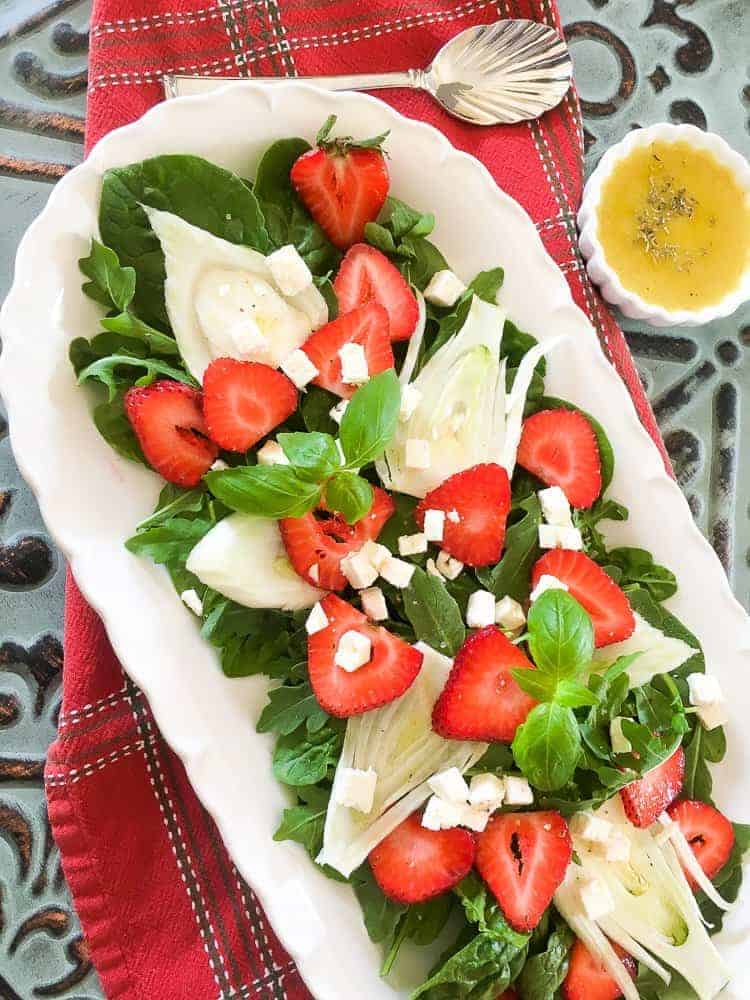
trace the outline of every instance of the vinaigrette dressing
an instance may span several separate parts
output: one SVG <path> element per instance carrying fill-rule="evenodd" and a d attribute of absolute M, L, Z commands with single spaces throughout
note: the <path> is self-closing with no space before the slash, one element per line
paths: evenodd
<path fill-rule="evenodd" d="M 616 166 L 603 186 L 598 211 L 598 236 L 608 264 L 615 270 L 624 287 L 650 303 L 671 310 L 695 310 L 718 303 L 740 284 L 743 273 L 750 267 L 750 197 L 740 185 L 731 169 L 720 163 L 712 153 L 683 142 L 658 141 L 636 148 Z"/>

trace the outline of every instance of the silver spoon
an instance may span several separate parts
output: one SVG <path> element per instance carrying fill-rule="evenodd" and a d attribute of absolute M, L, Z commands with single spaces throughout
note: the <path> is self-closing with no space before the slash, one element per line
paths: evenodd
<path fill-rule="evenodd" d="M 537 117 L 556 106 L 563 99 L 570 85 L 573 64 L 566 43 L 553 28 L 530 20 L 510 19 L 468 28 L 444 44 L 427 68 L 388 73 L 293 78 L 327 90 L 369 90 L 404 87 L 425 90 L 449 113 L 464 121 L 480 125 L 509 124 Z M 214 88 L 223 79 L 164 74 L 164 89 L 168 98 Z M 282 82 L 282 78 L 255 78 L 256 82 L 272 84 Z"/>

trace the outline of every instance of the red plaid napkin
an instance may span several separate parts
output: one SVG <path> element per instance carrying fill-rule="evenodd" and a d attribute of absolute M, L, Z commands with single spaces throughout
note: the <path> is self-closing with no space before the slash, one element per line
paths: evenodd
<path fill-rule="evenodd" d="M 99 622 L 69 578 L 65 627 L 64 689 L 58 736 L 49 753 L 46 780 L 50 819 L 95 966 L 109 998 L 173 1000 L 244 997 L 304 998 L 310 996 L 289 956 L 284 952 L 258 903 L 225 852 L 214 825 L 188 785 L 183 768 L 164 743 L 141 692 L 122 673 Z M 161 77 L 164 71 L 239 76 L 304 75 L 393 70 L 425 65 L 444 41 L 465 27 L 506 17 L 527 17 L 559 25 L 554 0 L 511 0 L 498 4 L 480 0 L 368 0 L 326 0 L 314 5 L 305 0 L 96 0 L 92 22 L 87 146 L 111 129 L 135 119 L 162 97 Z M 501 186 L 529 211 L 549 251 L 565 273 L 575 299 L 592 319 L 605 351 L 627 384 L 645 425 L 660 446 L 658 433 L 622 334 L 588 281 L 576 243 L 575 216 L 582 188 L 582 127 L 575 93 L 540 121 L 510 128 L 467 127 L 447 117 L 425 94 L 394 90 L 385 99 L 404 114 L 435 124 L 457 146 L 481 158 Z"/>

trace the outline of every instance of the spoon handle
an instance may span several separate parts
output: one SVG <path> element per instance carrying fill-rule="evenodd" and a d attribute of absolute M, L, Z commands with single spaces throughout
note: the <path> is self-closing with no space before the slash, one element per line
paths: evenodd
<path fill-rule="evenodd" d="M 404 72 L 396 72 L 373 74 L 359 74 L 310 77 L 278 78 L 266 77 L 253 79 L 266 85 L 276 85 L 291 81 L 308 83 L 322 89 L 331 91 L 352 90 L 358 91 L 405 87 L 419 89 L 421 85 L 422 71 L 410 69 Z M 164 74 L 164 89 L 168 98 L 210 87 L 236 78 L 209 78 L 178 74 Z M 188 89 L 181 85 L 183 81 L 188 81 Z"/>

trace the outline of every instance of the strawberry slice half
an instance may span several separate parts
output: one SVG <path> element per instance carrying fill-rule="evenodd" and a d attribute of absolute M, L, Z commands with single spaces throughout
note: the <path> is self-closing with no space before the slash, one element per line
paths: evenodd
<path fill-rule="evenodd" d="M 323 508 L 296 518 L 286 518 L 279 521 L 280 532 L 289 558 L 296 572 L 314 586 L 327 590 L 344 590 L 348 582 L 340 567 L 343 558 L 363 545 L 367 540 L 376 540 L 395 508 L 394 502 L 386 491 L 378 487 L 373 487 L 373 503 L 367 515 L 353 525 L 348 524 L 340 515 L 333 514 Z"/>
<path fill-rule="evenodd" d="M 435 831 L 424 828 L 421 824 L 421 813 L 417 812 L 408 817 L 370 852 L 369 861 L 374 877 L 384 894 L 391 899 L 409 904 L 422 902 L 449 890 L 468 874 L 474 862 L 476 850 L 474 838 L 470 832 L 459 827 Z"/>
<path fill-rule="evenodd" d="M 478 840 L 476 860 L 477 869 L 493 893 L 510 925 L 519 932 L 529 932 L 537 925 L 563 878 L 572 855 L 572 845 L 567 823 L 560 814 L 554 811 L 495 814 Z"/>
<path fill-rule="evenodd" d="M 308 637 L 308 669 L 310 682 L 318 702 L 328 713 L 340 718 L 345 718 L 365 712 L 383 705 L 402 695 L 414 681 L 421 668 L 423 653 L 382 627 L 371 625 L 365 615 L 334 594 L 329 594 L 320 602 L 329 622 L 328 626 Z M 369 662 L 351 673 L 334 663 L 339 640 L 346 631 L 356 631 L 369 639 L 373 648 Z"/>
<path fill-rule="evenodd" d="M 617 1000 L 623 995 L 621 989 L 601 962 L 592 955 L 581 940 L 577 939 L 570 952 L 568 971 L 562 987 L 562 993 L 565 1000 Z M 635 981 L 637 974 L 636 960 L 616 943 L 611 942 L 613 949 L 620 959 L 628 974 Z"/>
<path fill-rule="evenodd" d="M 344 314 L 370 301 L 375 301 L 384 307 L 388 314 L 391 341 L 408 340 L 414 331 L 419 313 L 416 298 L 409 285 L 398 270 L 384 254 L 375 248 L 366 244 L 358 243 L 351 247 L 345 255 L 333 284 L 338 301 L 340 314 Z"/>
<path fill-rule="evenodd" d="M 543 575 L 552 575 L 567 585 L 569 592 L 590 615 L 594 629 L 595 647 L 601 647 L 627 639 L 635 630 L 635 620 L 631 606 L 625 593 L 601 567 L 582 551 L 555 549 L 544 554 L 535 564 L 532 571 L 532 586 L 535 587 Z"/>
<path fill-rule="evenodd" d="M 639 779 L 621 789 L 620 794 L 624 809 L 628 818 L 636 827 L 643 828 L 650 826 L 681 792 L 683 785 L 685 766 L 685 755 L 682 747 L 678 747 L 673 755 Z"/>
<path fill-rule="evenodd" d="M 218 456 L 219 448 L 209 437 L 202 410 L 202 392 L 176 381 L 158 380 L 145 387 L 131 387 L 126 393 L 124 399 L 125 412 L 149 464 L 168 481 L 183 487 L 196 486 Z"/>
<path fill-rule="evenodd" d="M 451 476 L 421 500 L 416 510 L 415 515 L 419 528 L 423 529 L 425 512 L 430 509 L 443 510 L 447 515 L 451 512 L 458 513 L 445 518 L 442 548 L 455 558 L 469 566 L 482 566 L 494 564 L 499 560 L 504 546 L 507 518 L 511 503 L 510 486 L 506 470 L 493 462 L 477 465 Z"/>
<path fill-rule="evenodd" d="M 385 201 L 389 187 L 389 175 L 386 161 L 380 146 L 385 135 L 358 143 L 350 137 L 328 138 L 337 118 L 331 115 L 317 136 L 317 148 L 305 153 L 295 161 L 290 172 L 291 183 L 312 216 L 335 246 L 343 250 L 363 239 L 365 224 L 376 219 Z"/>
<path fill-rule="evenodd" d="M 347 342 L 363 345 L 366 357 L 369 377 L 394 367 L 394 358 L 391 346 L 387 311 L 380 305 L 373 301 L 341 316 L 317 330 L 307 339 L 302 348 L 320 373 L 313 379 L 313 383 L 344 398 L 351 398 L 358 386 L 342 382 L 342 366 L 338 352 Z"/>
<path fill-rule="evenodd" d="M 517 463 L 548 485 L 561 487 L 574 508 L 589 508 L 600 495 L 602 486 L 601 458 L 595 433 L 589 420 L 580 412 L 563 409 L 541 411 L 525 419 L 517 454 Z"/>
<path fill-rule="evenodd" d="M 677 823 L 692 849 L 701 867 L 709 879 L 713 879 L 728 861 L 734 846 L 735 837 L 732 824 L 724 815 L 711 805 L 697 800 L 682 800 L 669 806 L 667 811 L 672 820 Z M 688 881 L 694 891 L 699 890 L 695 880 L 689 873 L 685 872 Z"/>
<path fill-rule="evenodd" d="M 289 378 L 281 372 L 267 365 L 225 357 L 213 360 L 205 370 L 203 382 L 203 411 L 210 437 L 223 448 L 243 453 L 290 416 L 297 408 L 298 396 L 296 388 Z"/>
<path fill-rule="evenodd" d="M 537 703 L 532 697 L 522 690 L 510 673 L 511 668 L 534 669 L 533 665 L 518 647 L 511 642 L 496 626 L 487 626 L 467 638 L 456 656 L 447 681 L 433 709 L 432 724 L 435 732 L 447 739 L 512 742 L 517 729 Z"/>

